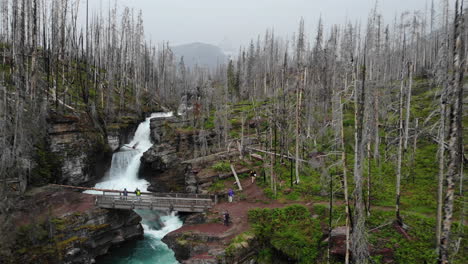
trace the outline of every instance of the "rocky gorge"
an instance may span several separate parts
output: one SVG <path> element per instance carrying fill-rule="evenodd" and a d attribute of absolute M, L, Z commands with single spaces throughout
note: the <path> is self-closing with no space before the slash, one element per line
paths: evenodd
<path fill-rule="evenodd" d="M 94 196 L 51 186 L 45 186 L 29 190 L 23 198 L 17 200 L 16 208 L 10 212 L 10 218 L 4 222 L 2 233 L 2 244 L 0 254 L 3 263 L 94 263 L 96 257 L 107 253 L 110 248 L 134 239 L 143 238 L 143 229 L 140 223 L 141 217 L 132 211 L 102 209 L 94 206 Z"/>

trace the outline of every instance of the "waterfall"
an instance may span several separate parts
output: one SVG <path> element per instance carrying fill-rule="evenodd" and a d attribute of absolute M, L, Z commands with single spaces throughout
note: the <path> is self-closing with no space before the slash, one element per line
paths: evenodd
<path fill-rule="evenodd" d="M 138 172 L 140 165 L 140 158 L 152 145 L 150 138 L 150 119 L 158 117 L 168 117 L 172 116 L 172 112 L 168 113 L 154 113 L 139 125 L 130 143 L 125 145 L 117 152 L 113 154 L 111 167 L 109 171 L 109 175 L 101 182 L 96 184 L 95 188 L 121 190 L 125 188 L 130 192 L 138 188 L 142 191 L 146 191 L 149 183 L 143 179 L 138 179 Z M 143 218 L 142 226 L 145 232 L 145 239 L 137 242 L 133 246 L 110 255 L 103 258 L 100 262 L 105 263 L 135 263 L 170 264 L 179 263 L 174 259 L 174 254 L 161 240 L 166 234 L 181 227 L 182 223 L 178 217 L 174 214 L 161 216 L 161 220 L 164 225 L 160 230 L 153 230 L 150 216 L 159 213 L 150 211 L 137 211 Z M 87 191 L 87 193 L 97 193 L 92 191 Z"/>

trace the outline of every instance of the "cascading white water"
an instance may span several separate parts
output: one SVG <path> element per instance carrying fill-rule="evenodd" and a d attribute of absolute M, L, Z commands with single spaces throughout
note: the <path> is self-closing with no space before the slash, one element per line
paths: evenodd
<path fill-rule="evenodd" d="M 152 145 L 150 138 L 150 122 L 151 118 L 172 116 L 172 112 L 168 113 L 154 113 L 138 126 L 133 138 L 130 143 L 122 147 L 121 150 L 113 154 L 111 167 L 107 178 L 102 182 L 96 184 L 95 188 L 121 190 L 125 188 L 130 192 L 134 191 L 137 188 L 143 191 L 147 191 L 148 182 L 143 179 L 138 179 L 138 172 L 140 165 L 140 158 Z M 150 220 L 146 220 L 145 217 L 155 213 L 151 212 L 139 211 L 138 213 L 142 216 L 145 233 L 145 239 L 136 243 L 134 247 L 123 250 L 115 256 L 108 256 L 101 262 L 106 263 L 124 263 L 143 264 L 147 263 L 158 264 L 171 264 L 178 263 L 175 259 L 173 253 L 161 240 L 166 234 L 181 227 L 182 223 L 178 217 L 174 214 L 163 216 L 160 218 L 164 225 L 160 230 L 153 229 Z M 92 191 L 87 191 L 87 193 L 97 193 Z"/>
<path fill-rule="evenodd" d="M 120 151 L 113 154 L 112 159 L 111 167 L 109 172 L 110 178 L 121 178 L 125 177 L 125 172 L 133 158 L 137 155 L 138 151 L 137 150 L 129 149 L 128 150 L 124 149 L 124 151 Z"/>

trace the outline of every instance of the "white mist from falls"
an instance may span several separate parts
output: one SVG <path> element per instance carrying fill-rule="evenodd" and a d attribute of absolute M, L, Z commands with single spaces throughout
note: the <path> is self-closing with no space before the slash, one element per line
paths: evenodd
<path fill-rule="evenodd" d="M 178 217 L 174 214 L 168 215 L 162 215 L 160 218 L 163 224 L 162 228 L 158 230 L 153 227 L 158 224 L 153 222 L 158 213 L 150 211 L 137 211 L 143 218 L 142 224 L 145 233 L 144 240 L 138 241 L 131 247 L 122 249 L 103 258 L 100 263 L 114 263 L 118 264 L 122 263 L 141 264 L 171 264 L 178 263 L 175 258 L 173 252 L 161 240 L 166 234 L 181 227 L 182 223 Z M 148 183 L 146 180 L 138 178 L 138 172 L 141 163 L 140 160 L 144 152 L 151 148 L 153 144 L 150 139 L 150 119 L 160 117 L 168 117 L 172 116 L 172 112 L 168 113 L 154 113 L 139 125 L 130 143 L 124 146 L 117 152 L 113 154 L 111 167 L 108 176 L 101 182 L 96 184 L 95 188 L 103 189 L 122 190 L 125 188 L 131 193 L 137 188 L 143 191 L 147 191 Z M 91 191 L 86 192 L 99 194 L 101 192 Z"/>

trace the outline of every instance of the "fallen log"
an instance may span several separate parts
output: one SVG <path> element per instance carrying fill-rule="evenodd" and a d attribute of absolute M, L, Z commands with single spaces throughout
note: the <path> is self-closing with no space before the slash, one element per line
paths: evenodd
<path fill-rule="evenodd" d="M 263 157 L 261 155 L 252 153 L 251 152 L 250 156 L 255 159 L 260 161 L 264 161 Z"/>
<path fill-rule="evenodd" d="M 235 178 L 240 191 L 242 191 L 243 190 L 239 179 L 233 165 L 231 163 L 230 167 L 231 165 L 231 169 Z"/>

